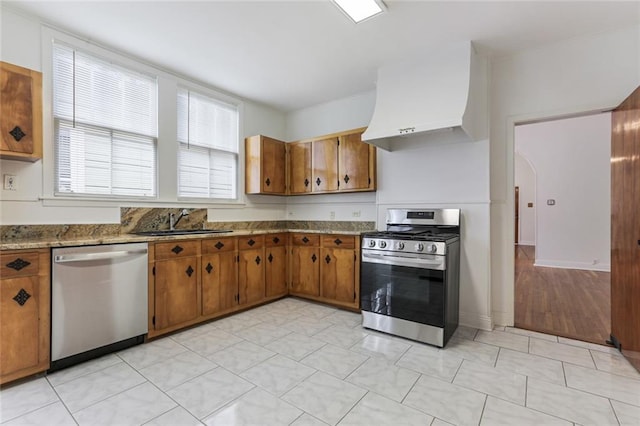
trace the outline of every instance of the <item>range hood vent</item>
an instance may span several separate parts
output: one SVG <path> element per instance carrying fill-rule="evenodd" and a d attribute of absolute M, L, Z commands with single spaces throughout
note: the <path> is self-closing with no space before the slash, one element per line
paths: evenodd
<path fill-rule="evenodd" d="M 411 139 L 412 141 L 441 140 L 474 141 L 485 139 L 487 131 L 487 82 L 486 61 L 478 57 L 471 42 L 468 41 L 430 52 L 422 60 L 405 62 L 382 67 L 378 71 L 376 102 L 372 120 L 362 137 L 364 141 L 388 151 L 400 149 Z"/>

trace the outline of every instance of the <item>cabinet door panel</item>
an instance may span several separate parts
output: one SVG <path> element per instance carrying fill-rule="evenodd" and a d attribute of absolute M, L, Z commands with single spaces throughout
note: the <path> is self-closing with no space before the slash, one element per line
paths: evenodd
<path fill-rule="evenodd" d="M 338 189 L 338 171 L 337 167 L 338 153 L 338 147 L 337 138 L 328 138 L 330 139 L 316 140 L 312 142 L 313 155 L 312 156 L 312 181 L 313 191 L 334 191 Z"/>
<path fill-rule="evenodd" d="M 315 296 L 319 296 L 319 277 L 320 265 L 319 248 L 315 247 L 295 247 L 292 249 L 291 270 L 291 275 L 292 279 L 291 286 L 291 292 Z"/>
<path fill-rule="evenodd" d="M 186 257 L 156 262 L 155 284 L 156 290 L 156 329 L 162 329 L 189 321 L 194 319 L 199 315 L 197 291 L 198 278 L 197 257 Z"/>
<path fill-rule="evenodd" d="M 289 150 L 290 174 L 290 193 L 293 194 L 309 193 L 312 189 L 312 184 L 311 180 L 312 176 L 311 171 L 311 145 L 310 141 L 305 143 L 289 143 Z"/>
<path fill-rule="evenodd" d="M 0 299 L 0 323 L 2 327 L 2 333 L 0 333 L 0 346 L 2 350 L 2 356 L 0 360 L 0 376 L 26 368 L 36 366 L 39 361 L 39 342 L 38 338 L 39 324 L 39 295 L 38 291 L 39 281 L 38 276 L 4 279 L 1 283 Z M 13 298 L 20 294 L 23 298 L 18 297 L 18 301 Z M 22 290 L 28 294 L 29 298 L 24 294 Z M 25 301 L 22 305 L 18 302 Z"/>
<path fill-rule="evenodd" d="M 329 299 L 344 302 L 354 302 L 355 298 L 355 252 L 352 250 L 338 249 L 323 249 L 321 259 L 321 278 L 322 296 Z"/>
<path fill-rule="evenodd" d="M 265 296 L 265 280 L 264 249 L 255 249 L 253 250 L 245 250 L 239 251 L 239 263 L 238 274 L 239 284 L 240 304 L 246 303 L 250 303 L 262 300 Z"/>
<path fill-rule="evenodd" d="M 340 191 L 347 190 L 365 189 L 369 188 L 370 177 L 369 174 L 369 163 L 370 161 L 369 154 L 371 146 L 361 141 L 361 133 L 345 135 L 340 137 L 339 156 L 338 165 L 339 163 L 339 169 Z"/>
<path fill-rule="evenodd" d="M 17 67 L 13 67 L 3 63 L 0 72 L 0 86 L 1 90 L 0 107 L 2 118 L 0 125 L 1 133 L 1 150 L 29 154 L 33 153 L 34 146 L 33 131 L 33 106 L 32 77 L 28 70 L 22 70 Z M 13 130 L 17 127 L 19 128 L 18 134 Z M 17 137 L 12 136 L 12 130 Z"/>
<path fill-rule="evenodd" d="M 270 297 L 287 294 L 286 271 L 286 254 L 287 250 L 285 246 L 279 246 L 277 247 L 271 247 L 267 248 L 265 253 L 266 257 L 265 269 L 266 297 Z"/>
<path fill-rule="evenodd" d="M 202 257 L 202 311 L 203 315 L 209 315 L 229 309 L 237 305 L 238 284 L 237 277 L 236 252 L 221 252 L 223 253 L 207 255 Z"/>
<path fill-rule="evenodd" d="M 264 193 L 285 194 L 285 174 L 286 164 L 285 143 L 267 137 L 263 137 L 262 146 L 262 188 Z"/>

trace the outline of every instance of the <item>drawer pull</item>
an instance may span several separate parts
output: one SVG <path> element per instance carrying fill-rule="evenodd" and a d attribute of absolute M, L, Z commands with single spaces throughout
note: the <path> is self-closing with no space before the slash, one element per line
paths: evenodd
<path fill-rule="evenodd" d="M 9 133 L 13 136 L 14 139 L 18 142 L 26 135 L 19 126 L 15 126 Z"/>
<path fill-rule="evenodd" d="M 328 254 L 325 258 L 326 263 L 329 264 L 331 262 L 331 258 Z"/>
<path fill-rule="evenodd" d="M 277 237 L 274 237 L 272 241 L 276 244 L 281 240 Z"/>
<path fill-rule="evenodd" d="M 219 241 L 213 246 L 219 250 L 223 248 L 224 246 L 225 245 L 221 242 Z"/>
<path fill-rule="evenodd" d="M 304 186 L 307 187 L 308 187 L 309 183 L 310 183 L 308 179 L 305 178 L 304 182 Z"/>
<path fill-rule="evenodd" d="M 273 257 L 271 253 L 270 253 L 268 257 L 269 264 L 270 263 L 272 263 L 273 259 Z"/>
<path fill-rule="evenodd" d="M 270 180 L 268 177 L 265 181 L 266 185 L 269 186 L 270 186 L 271 181 Z"/>
<path fill-rule="evenodd" d="M 7 264 L 6 265 L 6 266 L 15 270 L 18 271 L 30 265 L 32 263 L 30 262 L 20 258 L 16 258 L 15 260 Z"/>
<path fill-rule="evenodd" d="M 184 250 L 181 246 L 177 245 L 171 250 L 171 251 L 175 253 L 176 255 L 183 251 Z"/>
<path fill-rule="evenodd" d="M 316 262 L 317 258 L 315 254 L 313 254 L 311 258 L 314 263 Z"/>
<path fill-rule="evenodd" d="M 190 266 L 192 265 L 189 265 L 185 272 L 186 272 L 186 274 L 190 277 L 191 277 L 194 271 L 194 269 Z"/>
<path fill-rule="evenodd" d="M 212 265 L 210 264 L 212 263 L 208 263 L 205 269 L 206 269 L 207 273 L 210 274 L 213 269 L 214 269 Z"/>
<path fill-rule="evenodd" d="M 335 241 L 334 239 L 334 243 L 337 245 L 343 244 L 342 243 L 342 242 L 338 237 Z"/>
<path fill-rule="evenodd" d="M 23 288 L 12 298 L 21 306 L 23 306 L 26 302 L 31 296 L 32 295 L 28 294 Z"/>
<path fill-rule="evenodd" d="M 261 261 L 260 257 L 258 255 L 255 260 L 256 264 L 259 265 Z"/>
<path fill-rule="evenodd" d="M 302 240 L 305 244 L 309 242 L 310 241 L 306 236 L 302 238 Z"/>
<path fill-rule="evenodd" d="M 249 247 L 250 246 L 253 246 L 255 243 L 256 242 L 252 239 L 251 238 L 248 242 Z"/>
<path fill-rule="evenodd" d="M 317 186 L 320 186 L 321 182 L 322 182 L 320 178 L 318 177 L 316 181 Z"/>
<path fill-rule="evenodd" d="M 344 182 L 348 184 L 348 183 L 350 179 L 348 175 L 345 175 L 344 180 Z"/>

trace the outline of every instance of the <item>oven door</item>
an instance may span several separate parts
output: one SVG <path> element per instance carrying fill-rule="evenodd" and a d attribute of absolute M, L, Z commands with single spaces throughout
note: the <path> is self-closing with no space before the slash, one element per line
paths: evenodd
<path fill-rule="evenodd" d="M 378 253 L 363 249 L 361 267 L 361 310 L 436 327 L 444 327 L 446 260 L 444 256 L 429 255 L 399 256 Z"/>

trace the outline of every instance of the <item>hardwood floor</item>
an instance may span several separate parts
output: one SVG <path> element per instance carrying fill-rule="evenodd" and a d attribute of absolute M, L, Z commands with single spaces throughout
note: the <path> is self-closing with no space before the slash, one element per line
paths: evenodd
<path fill-rule="evenodd" d="M 517 327 L 605 345 L 609 336 L 611 326 L 610 273 L 593 271 L 540 267 L 533 266 L 535 255 L 535 246 L 519 246 L 515 247 L 515 326 Z"/>

